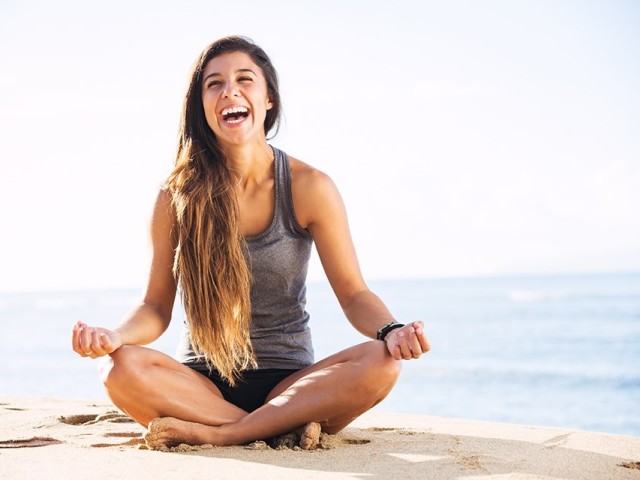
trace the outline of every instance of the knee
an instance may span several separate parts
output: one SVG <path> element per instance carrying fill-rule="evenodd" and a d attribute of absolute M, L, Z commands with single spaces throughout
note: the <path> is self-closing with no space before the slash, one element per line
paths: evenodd
<path fill-rule="evenodd" d="M 402 361 L 396 360 L 388 353 L 386 346 L 384 342 L 376 341 L 366 342 L 366 354 L 364 358 L 364 362 L 366 366 L 367 375 L 365 375 L 369 384 L 378 388 L 391 389 L 396 382 L 400 374 L 402 366 Z"/>
<path fill-rule="evenodd" d="M 140 367 L 139 359 L 136 359 L 137 356 L 136 347 L 130 346 L 123 346 L 111 354 L 103 358 L 99 365 L 99 374 L 104 385 L 107 389 L 116 388 L 129 382 L 136 372 Z"/>
<path fill-rule="evenodd" d="M 398 379 L 402 369 L 403 361 L 394 359 L 388 351 L 385 342 L 376 342 L 382 344 L 381 361 L 380 369 L 390 385 L 393 386 Z"/>

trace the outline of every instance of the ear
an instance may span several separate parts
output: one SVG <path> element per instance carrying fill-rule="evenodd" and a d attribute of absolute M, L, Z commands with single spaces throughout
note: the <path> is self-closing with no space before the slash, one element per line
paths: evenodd
<path fill-rule="evenodd" d="M 269 110 L 273 108 L 273 105 L 270 99 L 268 97 L 267 99 L 266 106 L 266 110 Z"/>

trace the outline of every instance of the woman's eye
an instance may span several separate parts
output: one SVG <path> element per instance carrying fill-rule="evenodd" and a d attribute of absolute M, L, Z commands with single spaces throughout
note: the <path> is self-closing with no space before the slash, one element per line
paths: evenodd
<path fill-rule="evenodd" d="M 206 87 L 209 88 L 215 87 L 220 85 L 222 83 L 219 81 L 214 80 L 207 83 Z"/>
<path fill-rule="evenodd" d="M 241 82 L 251 82 L 254 80 L 250 77 L 240 77 L 239 80 Z"/>

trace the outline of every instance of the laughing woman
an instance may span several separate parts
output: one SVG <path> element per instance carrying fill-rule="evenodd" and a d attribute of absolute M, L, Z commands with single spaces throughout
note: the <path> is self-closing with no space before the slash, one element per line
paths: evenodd
<path fill-rule="evenodd" d="M 266 135 L 278 125 L 281 111 L 276 70 L 263 50 L 244 37 L 227 37 L 208 46 L 196 62 L 184 102 L 175 167 L 157 198 L 150 226 L 153 252 L 147 289 L 142 301 L 114 330 L 77 323 L 72 334 L 73 349 L 82 357 L 106 357 L 101 367 L 102 381 L 113 403 L 149 430 L 145 440 L 153 449 L 183 443 L 193 444 L 234 445 L 296 431 L 302 448 L 313 448 L 321 431 L 335 433 L 385 398 L 399 377 L 401 361 L 418 358 L 430 348 L 421 320 L 404 325 L 397 323 L 382 301 L 368 289 L 361 275 L 341 198 L 330 177 L 268 144 Z M 324 270 L 349 322 L 370 340 L 314 363 L 305 298 L 305 281 L 312 242 L 316 245 Z M 186 315 L 178 359 L 145 347 L 167 329 L 179 284 Z"/>

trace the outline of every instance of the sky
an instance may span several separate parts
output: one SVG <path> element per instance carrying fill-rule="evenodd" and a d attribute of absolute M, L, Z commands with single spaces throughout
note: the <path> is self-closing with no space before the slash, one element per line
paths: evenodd
<path fill-rule="evenodd" d="M 141 287 L 146 279 L 148 264 L 147 224 L 157 189 L 172 167 L 179 115 L 190 67 L 204 46 L 225 35 L 248 35 L 268 52 L 279 72 L 285 120 L 271 144 L 331 175 L 344 198 L 363 273 L 367 279 L 596 272 L 640 270 L 640 4 L 633 1 L 371 1 L 150 1 L 114 0 L 109 2 L 5 0 L 0 5 L 0 291 Z M 310 279 L 324 278 L 316 257 L 310 268 Z"/>

